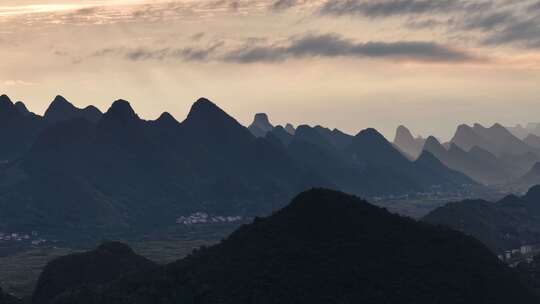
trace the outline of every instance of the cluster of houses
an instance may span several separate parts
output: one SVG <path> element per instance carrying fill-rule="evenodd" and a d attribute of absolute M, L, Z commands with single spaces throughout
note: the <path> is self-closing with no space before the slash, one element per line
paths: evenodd
<path fill-rule="evenodd" d="M 207 224 L 226 223 L 230 223 L 237 222 L 242 220 L 242 216 L 211 216 L 206 213 L 202 212 L 198 212 L 192 214 L 188 216 L 182 216 L 176 219 L 176 224 L 188 225 Z"/>
<path fill-rule="evenodd" d="M 519 263 L 524 262 L 531 263 L 534 257 L 534 256 L 540 253 L 540 243 L 535 245 L 524 245 L 519 248 L 513 249 L 511 250 L 507 250 L 503 253 L 498 255 L 498 258 L 513 267 L 517 266 Z"/>
<path fill-rule="evenodd" d="M 0 232 L 0 242 L 28 242 L 35 246 L 38 246 L 43 244 L 47 242 L 45 239 L 39 238 L 38 237 L 38 233 L 34 231 L 29 234 L 28 233 L 8 232 Z"/>

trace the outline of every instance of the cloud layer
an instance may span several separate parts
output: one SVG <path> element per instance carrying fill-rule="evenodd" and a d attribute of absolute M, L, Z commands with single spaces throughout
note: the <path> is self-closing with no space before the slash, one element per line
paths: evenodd
<path fill-rule="evenodd" d="M 327 58 L 334 58 L 338 57 L 362 59 L 385 59 L 399 61 L 405 61 L 431 63 L 446 63 L 487 62 L 487 58 L 481 57 L 466 51 L 432 42 L 412 41 L 402 41 L 388 42 L 376 41 L 358 42 L 334 33 L 325 34 L 307 34 L 299 36 L 294 36 L 282 41 L 267 43 L 268 39 L 250 39 L 240 44 L 230 45 L 223 41 L 218 41 L 206 46 L 151 48 L 146 47 L 130 48 L 114 48 L 102 49 L 89 57 L 119 56 L 130 61 L 165 60 L 179 60 L 187 62 L 222 62 L 243 64 L 260 63 L 276 63 L 294 59 Z"/>
<path fill-rule="evenodd" d="M 466 52 L 430 42 L 403 41 L 391 42 L 356 42 L 336 34 L 329 34 L 315 35 L 311 34 L 297 38 L 291 38 L 287 44 L 283 46 L 278 45 L 258 46 L 247 45 L 229 52 L 223 58 L 227 61 L 242 63 L 263 62 L 277 62 L 295 58 L 328 57 L 326 58 L 341 57 L 366 58 L 379 59 L 383 58 L 425 62 L 460 62 L 481 61 L 482 59 Z"/>

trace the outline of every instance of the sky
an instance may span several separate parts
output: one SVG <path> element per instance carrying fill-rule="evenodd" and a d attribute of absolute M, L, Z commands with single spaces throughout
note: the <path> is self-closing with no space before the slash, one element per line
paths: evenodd
<path fill-rule="evenodd" d="M 192 103 L 201 96 L 209 98 L 246 126 L 257 112 L 266 112 L 274 124 L 297 124 L 321 125 L 355 134 L 363 128 L 374 127 L 391 139 L 397 125 L 404 124 L 414 133 L 449 138 L 458 124 L 478 122 L 487 125 L 497 122 L 507 125 L 540 121 L 540 0 L 205 0 L 0 0 L 0 92 L 23 102 L 35 113 L 42 114 L 55 95 L 62 95 L 78 106 L 95 105 L 105 112 L 115 99 L 127 99 L 142 118 L 155 119 L 165 110 L 181 121 L 185 118 Z"/>

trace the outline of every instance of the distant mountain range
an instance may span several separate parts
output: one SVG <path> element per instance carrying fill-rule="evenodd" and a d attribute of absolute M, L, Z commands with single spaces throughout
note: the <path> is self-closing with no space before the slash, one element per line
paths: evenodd
<path fill-rule="evenodd" d="M 329 187 L 364 196 L 380 196 L 429 192 L 466 192 L 478 185 L 465 175 L 449 169 L 432 157 L 426 155 L 413 162 L 406 158 L 375 129 L 367 129 L 354 136 L 320 127 L 272 127 L 266 115 L 258 114 L 249 130 L 209 100 L 202 98 L 195 102 L 185 120 L 179 123 L 169 113 L 164 113 L 155 121 L 145 121 L 138 116 L 127 101 L 118 100 L 104 113 L 91 106 L 79 110 L 61 96 L 56 97 L 42 117 L 28 112 L 23 103 L 13 103 L 5 94 L 0 100 L 0 229 L 64 233 L 74 236 L 101 237 L 109 233 L 146 231 L 150 227 L 174 224 L 177 217 L 199 211 L 221 215 L 241 215 L 250 216 L 270 213 L 298 192 L 317 186 Z M 254 130 L 263 131 L 255 137 Z"/>
<path fill-rule="evenodd" d="M 506 127 L 509 131 L 517 137 L 521 139 L 525 138 L 529 135 L 533 135 L 540 136 L 540 123 L 529 123 L 524 126 L 520 124 L 510 127 Z"/>
<path fill-rule="evenodd" d="M 410 161 L 379 133 L 374 129 L 366 129 L 353 136 L 348 135 L 336 129 L 332 130 L 320 126 L 312 127 L 305 125 L 300 125 L 294 135 L 287 134 L 282 128 L 276 128 L 268 134 L 266 138 L 279 140 L 288 153 L 299 163 L 311 168 L 320 176 L 325 176 L 335 184 L 337 188 L 354 194 L 374 196 L 389 193 L 407 193 L 437 191 L 458 191 L 474 186 L 475 182 L 463 174 L 449 169 L 437 161 L 426 161 L 422 160 Z"/>
<path fill-rule="evenodd" d="M 468 150 L 476 146 L 484 149 L 498 156 L 509 155 L 522 155 L 528 153 L 538 153 L 538 150 L 530 146 L 509 132 L 506 128 L 499 124 L 495 124 L 488 128 L 484 127 L 479 124 L 475 124 L 471 127 L 464 125 L 459 126 L 454 136 L 450 141 L 463 149 Z"/>
<path fill-rule="evenodd" d="M 243 226 L 218 245 L 198 250 L 184 259 L 162 266 L 153 265 L 120 244 L 105 244 L 93 251 L 57 259 L 48 265 L 40 278 L 32 303 L 43 304 L 85 303 L 89 304 L 130 303 L 374 303 L 432 304 L 479 303 L 534 303 L 539 301 L 526 286 L 481 243 L 461 233 L 400 217 L 352 196 L 329 190 L 315 189 L 300 194 L 286 207 L 267 218 L 258 218 L 251 224 Z"/>
<path fill-rule="evenodd" d="M 515 184 L 521 181 L 523 176 L 532 168 L 534 164 L 540 161 L 540 137 L 529 135 L 522 141 L 499 123 L 487 128 L 475 123 L 473 126 L 463 125 L 458 126 L 454 135 L 448 143 L 442 143 L 432 135 L 425 140 L 421 137 L 414 138 L 406 127 L 401 126 L 397 129 L 394 144 L 405 155 L 415 158 L 419 151 L 428 151 L 441 161 L 445 166 L 463 173 L 480 183 L 487 185 Z M 531 187 L 530 183 L 521 187 Z"/>
<path fill-rule="evenodd" d="M 92 111 L 81 110 L 69 105 L 63 98 L 57 97 L 44 117 L 33 115 L 23 116 L 7 98 L 3 97 L 1 114 L 11 118 L 0 122 L 12 124 L 13 128 L 1 128 L 0 141 L 10 143 L 15 147 L 0 167 L 0 229 L 53 231 L 70 232 L 78 236 L 82 229 L 88 235 L 105 231 L 135 231 L 139 228 L 175 222 L 176 217 L 198 211 L 227 215 L 268 213 L 299 191 L 315 186 L 330 184 L 322 177 L 316 176 L 310 169 L 299 165 L 279 146 L 263 138 L 256 139 L 248 130 L 210 101 L 201 98 L 194 104 L 187 118 L 181 124 L 165 112 L 157 121 L 142 121 L 126 101 L 118 100 L 96 121 Z M 52 123 L 48 115 L 60 112 L 72 118 L 61 119 L 55 114 Z M 4 130 L 20 130 L 18 135 Z"/>
<path fill-rule="evenodd" d="M 468 200 L 450 203 L 431 212 L 423 218 L 425 222 L 444 225 L 463 232 L 476 238 L 488 246 L 495 252 L 501 252 L 505 250 L 518 248 L 523 245 L 540 243 L 540 186 L 535 186 L 528 191 L 526 195 L 520 196 L 510 195 L 496 202 L 491 202 L 483 200 Z"/>

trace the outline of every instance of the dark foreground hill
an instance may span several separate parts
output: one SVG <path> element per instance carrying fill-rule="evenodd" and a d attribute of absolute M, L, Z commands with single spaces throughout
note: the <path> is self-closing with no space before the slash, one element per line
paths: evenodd
<path fill-rule="evenodd" d="M 515 303 L 535 303 L 535 299 L 527 288 L 481 243 L 458 232 L 397 216 L 352 196 L 330 190 L 316 189 L 299 194 L 291 204 L 268 218 L 258 218 L 251 224 L 240 228 L 220 244 L 197 251 L 184 259 L 157 269 L 125 277 L 99 289 L 77 291 L 58 299 L 55 303 L 233 303 L 400 303 L 404 304 Z"/>
<path fill-rule="evenodd" d="M 149 260 L 134 253 L 128 246 L 121 243 L 113 242 L 108 242 L 101 245 L 95 250 L 83 253 L 77 253 L 58 258 L 50 262 L 45 268 L 40 276 L 36 288 L 32 297 L 32 302 L 42 304 L 53 302 L 55 298 L 60 297 L 62 294 L 71 292 L 72 290 L 96 288 L 111 282 L 123 276 L 131 274 L 138 271 L 148 270 L 157 267 L 154 263 Z"/>
<path fill-rule="evenodd" d="M 510 195 L 499 201 L 493 202 L 482 200 L 468 200 L 450 203 L 431 212 L 422 219 L 426 222 L 444 225 L 463 232 L 476 238 L 491 248 L 494 252 L 500 252 L 504 250 L 518 248 L 522 245 L 540 243 L 540 186 L 535 186 L 528 191 L 526 195 L 521 197 Z"/>

